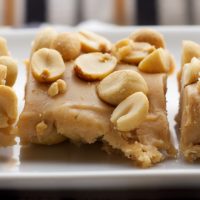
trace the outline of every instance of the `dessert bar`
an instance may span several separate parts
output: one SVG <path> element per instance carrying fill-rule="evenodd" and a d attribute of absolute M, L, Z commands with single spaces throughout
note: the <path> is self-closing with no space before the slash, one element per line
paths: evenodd
<path fill-rule="evenodd" d="M 120 40 L 113 44 L 105 38 L 101 36 L 91 32 L 83 30 L 76 33 L 58 33 L 54 30 L 50 28 L 46 28 L 38 33 L 33 43 L 31 54 L 30 58 L 26 61 L 27 69 L 27 81 L 25 89 L 25 104 L 24 109 L 20 116 L 17 126 L 19 135 L 21 139 L 21 144 L 32 143 L 50 145 L 56 144 L 62 142 L 67 139 L 75 143 L 82 143 L 91 144 L 97 141 L 102 141 L 104 148 L 109 152 L 117 150 L 141 167 L 149 167 L 167 158 L 176 156 L 176 151 L 172 143 L 168 124 L 166 106 L 166 84 L 168 74 L 172 72 L 174 67 L 173 57 L 165 48 L 165 42 L 163 36 L 159 33 L 150 29 L 142 29 L 135 32 L 126 38 Z"/>

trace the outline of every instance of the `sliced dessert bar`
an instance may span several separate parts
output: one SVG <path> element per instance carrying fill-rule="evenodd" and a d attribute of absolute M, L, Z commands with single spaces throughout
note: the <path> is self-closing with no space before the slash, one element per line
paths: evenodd
<path fill-rule="evenodd" d="M 63 33 L 53 37 L 52 42 L 48 43 L 38 49 L 37 47 L 40 40 L 44 40 L 45 34 L 49 35 L 53 35 L 51 29 L 46 29 L 38 34 L 34 43 L 32 54 L 30 59 L 27 63 L 27 82 L 25 92 L 25 106 L 18 123 L 18 133 L 21 138 L 22 143 L 34 143 L 51 145 L 62 142 L 67 138 L 76 143 L 86 143 L 90 144 L 100 140 L 108 147 L 119 150 L 127 157 L 135 161 L 139 165 L 143 167 L 148 167 L 163 160 L 166 157 L 172 157 L 176 155 L 176 152 L 171 141 L 167 118 L 165 94 L 166 90 L 167 73 L 171 71 L 172 57 L 165 49 L 155 47 L 153 40 L 137 41 L 137 37 L 124 39 L 113 45 L 106 39 L 101 36 L 86 31 L 82 31 L 78 33 Z M 149 30 L 151 34 L 155 32 L 158 44 L 159 39 L 164 43 L 163 38 L 155 31 Z M 62 56 L 68 52 L 73 56 L 66 58 L 64 64 Z"/>
<path fill-rule="evenodd" d="M 194 161 L 200 158 L 200 83 L 199 79 L 200 67 L 200 60 L 198 59 L 200 56 L 200 47 L 197 43 L 190 41 L 183 41 L 182 60 L 182 67 L 179 73 L 180 97 L 180 104 L 179 113 L 177 119 L 179 127 L 180 137 L 180 148 L 181 152 L 186 160 L 190 161 Z"/>
<path fill-rule="evenodd" d="M 0 147 L 4 147 L 9 146 L 15 144 L 15 136 L 12 125 L 14 124 L 17 118 L 18 113 L 17 110 L 17 97 L 13 89 L 11 88 L 14 84 L 16 80 L 17 76 L 17 66 L 16 62 L 12 57 L 11 59 L 10 54 L 8 51 L 7 44 L 6 40 L 2 37 L 0 37 Z"/>

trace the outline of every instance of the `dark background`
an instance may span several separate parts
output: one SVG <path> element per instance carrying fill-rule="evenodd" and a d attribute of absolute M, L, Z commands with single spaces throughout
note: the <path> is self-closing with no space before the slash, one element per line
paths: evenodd
<path fill-rule="evenodd" d="M 181 199 L 200 199 L 200 195 L 199 190 L 195 189 L 190 189 L 180 188 L 178 189 L 173 188 L 169 189 L 163 189 L 151 190 L 147 189 L 129 190 L 111 190 L 105 191 L 97 190 L 73 191 L 61 190 L 57 191 L 31 190 L 22 191 L 8 190 L 0 191 L 1 199 L 39 199 L 46 200 L 44 199 L 59 200 L 65 200 L 63 199 L 76 200 L 82 199 L 85 200 L 89 199 L 100 200 L 108 200 L 112 199 L 117 200 L 129 200 L 136 199 L 140 200 L 144 199 L 149 200 L 158 200 Z"/>

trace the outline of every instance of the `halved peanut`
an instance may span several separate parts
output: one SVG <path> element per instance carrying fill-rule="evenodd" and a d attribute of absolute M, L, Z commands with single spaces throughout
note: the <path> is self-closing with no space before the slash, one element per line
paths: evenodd
<path fill-rule="evenodd" d="M 138 68 L 142 71 L 148 73 L 160 73 L 169 72 L 170 70 L 170 60 L 169 55 L 167 51 L 161 48 L 158 48 L 142 60 L 139 64 Z"/>
<path fill-rule="evenodd" d="M 182 43 L 182 49 L 181 64 L 182 67 L 185 65 L 183 64 L 190 63 L 192 58 L 195 57 L 199 58 L 200 56 L 200 45 L 195 42 L 188 40 L 184 40 Z"/>
<path fill-rule="evenodd" d="M 8 56 L 0 56 L 0 65 L 3 65 L 7 67 L 6 85 L 11 86 L 13 86 L 16 80 L 18 72 L 17 62 L 12 58 Z"/>
<path fill-rule="evenodd" d="M 81 48 L 81 43 L 80 43 L 78 35 L 75 33 L 65 32 L 67 33 L 62 33 L 58 34 L 56 38 L 53 42 L 52 44 L 52 48 L 58 51 L 62 56 L 64 60 L 64 61 L 68 61 L 74 59 L 80 54 Z"/>
<path fill-rule="evenodd" d="M 0 56 L 8 56 L 9 54 L 8 47 L 7 46 L 7 42 L 5 38 L 1 37 L 0 38 Z"/>
<path fill-rule="evenodd" d="M 140 42 L 133 42 L 133 44 L 132 51 L 127 55 L 123 58 L 123 61 L 128 62 L 126 63 L 134 64 L 138 65 L 146 56 L 155 50 L 155 47 L 149 44 L 150 43 Z"/>
<path fill-rule="evenodd" d="M 112 47 L 112 45 L 110 41 L 103 37 L 95 33 L 89 31 L 85 31 L 86 30 L 82 31 L 78 31 L 80 32 L 78 33 L 81 44 L 82 51 L 87 53 L 92 52 L 110 52 Z"/>
<path fill-rule="evenodd" d="M 112 72 L 115 68 L 117 64 L 117 59 L 113 56 L 109 54 L 97 53 L 91 53 L 80 55 L 75 61 L 75 67 L 74 69 L 77 75 L 78 76 L 83 79 L 89 81 L 94 81 L 103 79 L 105 77 Z"/>
<path fill-rule="evenodd" d="M 145 42 L 133 42 L 133 50 L 135 51 L 139 51 L 151 53 L 152 52 L 156 49 L 155 46 Z"/>
<path fill-rule="evenodd" d="M 57 35 L 57 32 L 53 29 L 49 27 L 47 28 L 45 28 L 40 31 L 39 32 L 36 36 L 36 37 L 33 42 L 32 49 L 32 54 L 36 51 L 42 48 L 50 48 Z"/>
<path fill-rule="evenodd" d="M 35 79 L 40 82 L 53 82 L 55 81 L 62 76 L 65 70 L 65 65 L 63 60 L 62 57 L 58 51 L 52 49 L 42 48 L 34 53 L 31 59 L 31 63 L 30 61 L 32 73 Z"/>
<path fill-rule="evenodd" d="M 117 51 L 121 48 L 125 47 L 126 46 L 130 46 L 132 49 L 133 43 L 133 41 L 128 38 L 123 38 L 125 39 L 122 39 L 116 42 L 113 47 L 115 51 Z"/>
<path fill-rule="evenodd" d="M 7 71 L 7 66 L 3 65 L 0 64 L 0 85 L 5 85 L 6 81 Z"/>
<path fill-rule="evenodd" d="M 58 79 L 57 81 L 51 84 L 48 90 L 48 95 L 52 97 L 53 97 L 59 94 L 60 92 L 61 94 L 64 93 L 66 90 L 66 82 L 61 79 Z"/>
<path fill-rule="evenodd" d="M 133 42 L 132 40 L 128 39 L 122 39 L 115 44 L 113 48 L 113 54 L 117 57 L 119 61 L 123 61 L 132 64 L 136 64 L 136 65 L 142 60 L 150 53 L 155 50 L 155 47 L 149 44 L 150 43 L 140 42 Z"/>
<path fill-rule="evenodd" d="M 125 56 L 122 60 L 127 63 L 138 65 L 146 56 L 148 56 L 149 53 L 148 52 L 138 51 L 132 51 L 132 52 Z"/>
<path fill-rule="evenodd" d="M 147 94 L 148 90 L 148 87 L 143 77 L 137 72 L 130 70 L 120 70 L 112 73 L 106 77 L 101 81 L 97 87 L 97 91 L 100 98 L 104 101 L 108 103 L 113 105 L 117 105 L 126 98 L 132 94 L 136 92 L 142 92 L 146 94 Z"/>
<path fill-rule="evenodd" d="M 12 124 L 16 121 L 18 112 L 17 109 L 17 97 L 13 89 L 8 86 L 2 85 L 0 85 L 0 128 L 5 128 Z"/>
<path fill-rule="evenodd" d="M 200 60 L 196 58 L 193 58 L 191 61 L 191 63 L 188 63 L 184 65 L 183 70 L 182 79 L 181 84 L 182 82 L 182 87 L 186 87 L 184 86 L 197 82 L 200 74 Z"/>
<path fill-rule="evenodd" d="M 145 42 L 155 46 L 157 48 L 165 48 L 165 41 L 163 35 L 157 31 L 156 31 L 152 29 L 146 28 L 142 28 L 144 29 L 140 29 L 132 33 L 130 36 L 131 39 L 136 42 Z"/>
<path fill-rule="evenodd" d="M 124 100 L 116 107 L 111 116 L 111 122 L 116 126 L 117 130 L 122 131 L 131 131 L 138 127 L 141 123 L 145 120 L 148 113 L 149 107 L 149 102 L 145 94 L 141 92 L 136 92 L 128 97 Z"/>
<path fill-rule="evenodd" d="M 118 59 L 120 61 L 132 51 L 133 47 L 133 41 L 127 38 L 125 39 L 123 39 L 118 41 L 113 45 L 112 52 Z"/>

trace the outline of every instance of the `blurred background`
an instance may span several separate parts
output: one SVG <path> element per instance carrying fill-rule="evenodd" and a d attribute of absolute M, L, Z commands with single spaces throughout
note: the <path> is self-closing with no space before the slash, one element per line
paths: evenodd
<path fill-rule="evenodd" d="M 65 25 L 76 25 L 87 20 L 96 20 L 104 22 L 122 25 L 187 25 L 200 24 L 200 14 L 199 10 L 200 6 L 200 0 L 149 0 L 0 0 L 0 26 L 5 25 L 17 27 L 31 26 L 35 26 L 41 23 L 47 23 Z"/>

